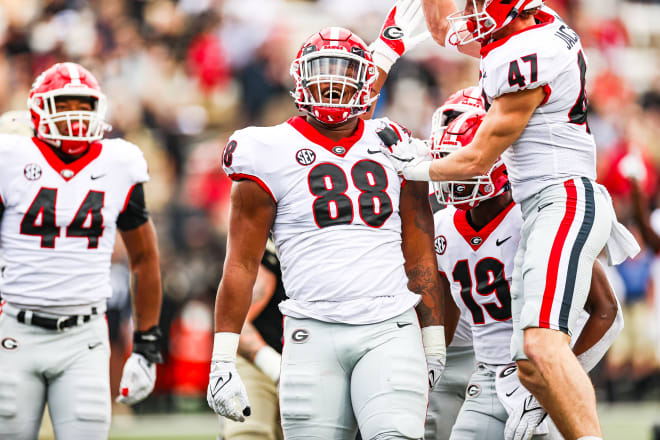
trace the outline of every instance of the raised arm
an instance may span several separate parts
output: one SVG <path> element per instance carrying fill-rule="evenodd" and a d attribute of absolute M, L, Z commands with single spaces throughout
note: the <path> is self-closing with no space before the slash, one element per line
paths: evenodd
<path fill-rule="evenodd" d="M 452 31 L 451 27 L 446 17 L 456 12 L 457 8 L 453 0 L 421 0 L 427 28 L 428 28 L 434 41 L 444 47 L 450 47 L 450 42 L 447 41 L 447 37 Z M 454 46 L 457 50 L 465 54 L 478 58 L 480 57 L 480 45 L 475 42 L 458 46 Z"/>

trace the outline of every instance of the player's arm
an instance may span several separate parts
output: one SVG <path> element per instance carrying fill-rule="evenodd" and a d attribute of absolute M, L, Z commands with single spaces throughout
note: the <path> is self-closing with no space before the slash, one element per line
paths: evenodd
<path fill-rule="evenodd" d="M 443 295 L 440 285 L 440 278 L 433 246 L 434 228 L 433 217 L 428 197 L 428 184 L 419 182 L 407 182 L 401 191 L 400 208 L 400 213 L 402 225 L 402 249 L 405 260 L 405 268 L 409 281 L 408 288 L 421 296 L 421 301 L 416 308 L 417 313 L 422 329 L 422 335 L 428 370 L 430 387 L 434 388 L 439 382 L 446 361 Z"/>
<path fill-rule="evenodd" d="M 650 221 L 650 214 L 648 208 L 648 202 L 637 179 L 633 178 L 630 180 L 632 189 L 631 194 L 633 213 L 633 217 L 638 226 L 645 244 L 653 250 L 656 254 L 660 252 L 660 237 L 653 228 Z"/>
<path fill-rule="evenodd" d="M 444 324 L 446 345 L 449 345 L 453 339 L 460 317 L 460 310 L 457 306 L 451 294 L 449 281 L 444 273 L 440 272 L 440 289 L 443 293 L 444 317 Z"/>
<path fill-rule="evenodd" d="M 116 401 L 128 404 L 134 404 L 147 397 L 154 387 L 156 376 L 155 364 L 163 361 L 161 353 L 161 334 L 158 325 L 162 300 L 161 280 L 156 232 L 153 224 L 148 215 L 144 198 L 143 184 L 137 184 L 131 191 L 126 207 L 117 218 L 117 225 L 128 254 L 131 274 L 131 286 L 135 332 L 133 336 L 133 352 L 124 365 L 120 386 L 120 394 Z"/>
<path fill-rule="evenodd" d="M 247 313 L 247 319 L 241 331 L 238 347 L 238 354 L 244 358 L 251 362 L 277 383 L 279 377 L 281 358 L 280 354 L 268 345 L 252 322 L 255 318 L 259 316 L 270 300 L 277 287 L 277 276 L 265 265 L 261 264 L 258 271 L 252 295 L 252 301 Z"/>
<path fill-rule="evenodd" d="M 535 110 L 545 98 L 545 91 L 540 87 L 534 89 L 505 94 L 495 99 L 478 130 L 472 142 L 467 146 L 458 150 L 441 159 L 436 159 L 431 162 L 428 172 L 431 181 L 443 181 L 470 178 L 474 176 L 486 174 L 492 165 L 503 152 L 519 138 Z"/>
<path fill-rule="evenodd" d="M 587 372 L 592 369 L 604 355 L 611 344 L 623 327 L 623 318 L 613 290 L 602 266 L 599 262 L 595 260 L 592 272 L 592 279 L 589 294 L 584 308 L 590 315 L 581 333 L 573 347 L 574 352 Z"/>
<path fill-rule="evenodd" d="M 444 47 L 450 48 L 451 42 L 448 41 L 448 37 L 452 31 L 447 16 L 456 12 L 457 8 L 453 0 L 421 0 L 427 28 L 428 28 L 434 41 Z M 478 58 L 480 57 L 480 46 L 476 41 L 465 45 L 454 46 L 459 51 L 465 54 Z"/>

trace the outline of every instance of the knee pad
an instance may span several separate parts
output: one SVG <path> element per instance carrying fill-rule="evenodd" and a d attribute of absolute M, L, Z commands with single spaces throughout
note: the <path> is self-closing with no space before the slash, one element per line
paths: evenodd
<path fill-rule="evenodd" d="M 109 384 L 102 380 L 89 380 L 82 380 L 76 384 L 75 391 L 72 401 L 74 408 L 74 413 L 76 420 L 88 422 L 105 422 L 109 423 L 111 410 L 110 405 L 110 395 Z"/>

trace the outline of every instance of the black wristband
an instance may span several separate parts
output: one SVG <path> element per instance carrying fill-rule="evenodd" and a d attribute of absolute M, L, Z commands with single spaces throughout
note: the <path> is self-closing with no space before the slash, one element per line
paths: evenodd
<path fill-rule="evenodd" d="M 141 354 L 149 361 L 153 363 L 163 363 L 163 358 L 161 352 L 161 332 L 158 326 L 153 326 L 145 331 L 135 331 L 133 339 L 133 352 Z"/>

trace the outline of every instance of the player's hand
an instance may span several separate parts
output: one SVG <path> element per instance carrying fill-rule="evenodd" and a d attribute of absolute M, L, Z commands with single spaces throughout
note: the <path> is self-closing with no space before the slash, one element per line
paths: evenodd
<path fill-rule="evenodd" d="M 382 26 L 379 36 L 369 47 L 374 59 L 375 64 L 387 73 L 398 58 L 424 40 L 431 36 L 426 27 L 422 7 L 420 0 L 397 0 L 389 12 Z"/>
<path fill-rule="evenodd" d="M 384 148 L 386 154 L 390 160 L 398 174 L 409 180 L 426 181 L 430 181 L 429 169 L 433 158 L 429 145 L 424 141 L 412 138 L 409 140 L 404 140 L 393 146 L 391 152 Z"/>
<path fill-rule="evenodd" d="M 426 358 L 428 371 L 429 385 L 430 390 L 435 390 L 439 383 L 445 368 L 446 361 L 446 357 L 440 356 L 433 356 L 427 355 Z"/>
<path fill-rule="evenodd" d="M 506 422 L 504 433 L 504 440 L 528 440 L 532 438 L 538 425 L 541 424 L 547 415 L 546 412 L 534 396 L 528 392 L 528 396 L 520 401 L 521 403 L 513 409 Z"/>
<path fill-rule="evenodd" d="M 216 413 L 232 420 L 241 422 L 245 421 L 245 417 L 251 414 L 247 393 L 245 387 L 238 373 L 234 362 L 212 361 L 208 387 L 207 392 L 207 401 L 209 405 Z"/>
<path fill-rule="evenodd" d="M 120 383 L 120 395 L 116 398 L 116 402 L 132 405 L 146 398 L 153 390 L 156 378 L 156 368 L 155 363 L 151 362 L 141 354 L 133 352 L 124 365 L 122 377 Z"/>

